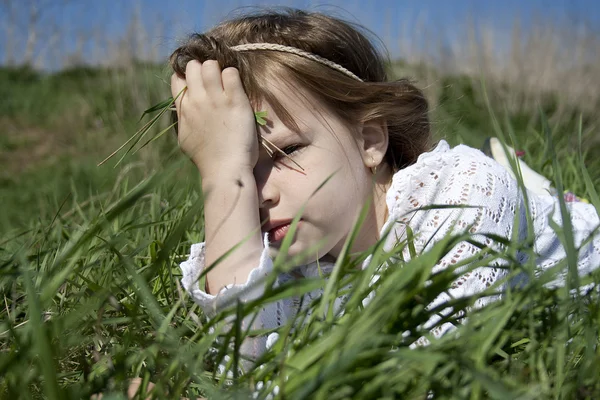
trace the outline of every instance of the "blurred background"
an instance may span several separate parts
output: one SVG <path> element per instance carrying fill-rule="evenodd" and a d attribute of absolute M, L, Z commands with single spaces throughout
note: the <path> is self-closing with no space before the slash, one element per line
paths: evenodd
<path fill-rule="evenodd" d="M 389 52 L 391 74 L 396 77 L 410 77 L 426 92 L 431 104 L 434 135 L 454 143 L 464 142 L 478 147 L 499 129 L 515 134 L 529 161 L 551 176 L 543 151 L 544 139 L 540 131 L 540 113 L 547 115 L 561 152 L 573 152 L 578 148 L 579 120 L 583 121 L 582 142 L 596 188 L 600 178 L 598 118 L 600 91 L 600 4 L 593 0 L 472 1 L 467 0 L 443 1 L 296 1 L 267 2 L 253 1 L 192 1 L 126 0 L 102 1 L 80 0 L 0 0 L 0 234 L 10 235 L 44 225 L 40 222 L 84 212 L 86 205 L 109 195 L 114 187 L 122 184 L 123 173 L 138 179 L 182 158 L 170 133 L 131 156 L 115 169 L 113 160 L 100 167 L 96 165 L 139 129 L 142 111 L 170 96 L 166 59 L 182 38 L 194 31 L 204 31 L 221 20 L 259 6 L 286 6 L 326 12 L 366 26 Z M 197 177 L 190 165 L 182 164 L 181 181 L 197 182 Z M 169 125 L 167 119 L 158 123 L 155 133 Z"/>

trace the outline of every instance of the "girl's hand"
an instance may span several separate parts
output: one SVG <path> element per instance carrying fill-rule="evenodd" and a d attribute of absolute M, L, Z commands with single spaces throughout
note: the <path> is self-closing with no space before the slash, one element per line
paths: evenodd
<path fill-rule="evenodd" d="M 178 116 L 178 138 L 180 147 L 192 160 L 198 168 L 202 177 L 215 176 L 229 170 L 244 168 L 252 170 L 258 159 L 259 145 L 254 114 L 248 98 L 244 91 L 238 70 L 234 68 L 221 69 L 216 60 L 208 60 L 203 63 L 194 60 L 187 63 L 185 80 L 175 74 L 171 77 L 171 89 L 174 98 L 180 95 L 175 102 Z"/>

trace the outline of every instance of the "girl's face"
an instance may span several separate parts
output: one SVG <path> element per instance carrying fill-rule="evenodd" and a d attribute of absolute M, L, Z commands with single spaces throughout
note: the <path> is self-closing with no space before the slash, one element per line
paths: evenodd
<path fill-rule="evenodd" d="M 372 145 L 372 138 L 365 141 L 362 135 L 362 127 L 357 127 L 357 133 L 353 132 L 335 115 L 305 93 L 310 102 L 295 94 L 275 88 L 278 98 L 298 124 L 300 132 L 294 132 L 287 128 L 275 114 L 269 104 L 263 103 L 259 110 L 266 110 L 268 124 L 259 128 L 261 135 L 289 155 L 293 162 L 275 152 L 272 158 L 263 147 L 254 171 L 258 189 L 261 221 L 268 221 L 263 227 L 263 233 L 268 232 L 272 258 L 276 257 L 285 229 L 269 229 L 290 221 L 305 207 L 293 241 L 288 253 L 290 257 L 300 254 L 322 243 L 318 250 L 312 250 L 302 262 L 310 262 L 327 255 L 337 258 L 362 208 L 373 196 L 375 190 L 380 194 L 382 187 L 374 188 L 371 167 L 380 164 L 386 150 L 377 152 Z M 375 242 L 385 218 L 385 189 L 382 196 L 376 196 L 353 250 L 363 250 Z M 385 139 L 385 148 L 387 148 L 387 132 L 383 132 Z"/>

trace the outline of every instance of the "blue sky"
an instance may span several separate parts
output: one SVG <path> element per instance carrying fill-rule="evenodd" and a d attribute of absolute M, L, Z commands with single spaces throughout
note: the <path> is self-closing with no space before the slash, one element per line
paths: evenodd
<path fill-rule="evenodd" d="M 584 21 L 591 27 L 600 31 L 600 0 L 505 0 L 501 1 L 483 0 L 408 0 L 400 1 L 384 0 L 374 1 L 358 0 L 302 1 L 298 0 L 270 1 L 226 0 L 215 1 L 181 0 L 174 2 L 163 0 L 75 0 L 65 3 L 58 0 L 48 0 L 43 21 L 49 28 L 64 30 L 60 44 L 65 52 L 73 51 L 82 42 L 86 42 L 81 32 L 86 32 L 89 37 L 101 34 L 113 40 L 123 36 L 127 30 L 132 17 L 137 11 L 145 28 L 149 33 L 152 42 L 160 56 L 166 56 L 175 47 L 176 39 L 189 32 L 206 30 L 239 7 L 280 5 L 331 12 L 363 25 L 383 39 L 393 57 L 399 56 L 396 44 L 398 40 L 408 40 L 418 44 L 422 38 L 425 26 L 429 35 L 433 33 L 450 40 L 461 30 L 469 19 L 481 25 L 493 27 L 495 31 L 508 31 L 518 18 L 525 30 L 537 18 L 569 26 Z M 16 5 L 20 20 L 19 28 L 25 27 L 26 8 Z M 5 24 L 8 18 L 7 11 L 0 8 L 0 25 Z M 4 41 L 0 35 L 0 56 L 3 52 Z M 26 39 L 26 31 L 21 32 L 22 41 Z"/>
<path fill-rule="evenodd" d="M 526 25 L 533 17 L 542 16 L 548 20 L 561 21 L 586 19 L 591 23 L 600 26 L 600 0 L 508 0 L 499 1 L 491 0 L 406 0 L 402 1 L 384 0 L 308 1 L 304 0 L 270 1 L 228 0 L 215 1 L 179 0 L 176 7 L 164 7 L 168 2 L 161 0 L 146 0 L 139 3 L 134 1 L 120 0 L 115 2 L 121 6 L 112 9 L 111 28 L 117 31 L 124 29 L 124 22 L 138 4 L 142 4 L 142 14 L 147 21 L 151 21 L 158 15 L 168 16 L 174 23 L 172 34 L 194 30 L 202 31 L 207 29 L 239 7 L 254 6 L 275 6 L 280 5 L 315 10 L 332 11 L 362 24 L 387 41 L 406 31 L 415 31 L 406 24 L 421 22 L 433 30 L 438 26 L 448 31 L 458 24 L 464 24 L 469 17 L 486 24 L 493 24 L 497 28 L 509 28 L 517 17 Z"/>

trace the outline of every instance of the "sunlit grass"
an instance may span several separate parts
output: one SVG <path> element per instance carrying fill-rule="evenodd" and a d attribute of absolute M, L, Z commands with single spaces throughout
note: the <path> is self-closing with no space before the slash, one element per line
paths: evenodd
<path fill-rule="evenodd" d="M 387 253 L 379 243 L 368 252 L 355 258 L 343 253 L 333 272 L 337 279 L 313 279 L 266 289 L 264 297 L 207 321 L 181 288 L 178 263 L 186 258 L 191 243 L 202 241 L 202 201 L 195 178 L 180 179 L 185 160 L 178 160 L 140 179 L 133 168 L 124 168 L 111 190 L 89 199 L 67 199 L 50 218 L 43 219 L 26 231 L 13 230 L 2 239 L 0 257 L 2 302 L 0 329 L 0 392 L 4 398 L 88 398 L 96 392 L 123 394 L 131 378 L 139 376 L 156 384 L 156 397 L 169 398 L 204 396 L 211 398 L 247 398 L 263 380 L 262 398 L 276 386 L 280 396 L 288 399 L 403 398 L 456 398 L 594 398 L 600 396 L 598 342 L 600 323 L 600 302 L 596 291 L 583 296 L 569 291 L 576 279 L 569 279 L 565 288 L 549 289 L 543 286 L 552 280 L 550 272 L 530 280 L 524 287 L 505 293 L 504 300 L 478 310 L 470 309 L 478 297 L 494 295 L 495 286 L 473 297 L 451 301 L 454 312 L 438 322 L 455 322 L 457 329 L 436 341 L 422 325 L 443 308 L 429 309 L 425 307 L 453 282 L 451 269 L 431 274 L 432 267 L 454 244 L 469 237 L 447 237 L 425 253 L 404 262 L 401 257 L 406 241 Z M 236 322 L 273 300 L 322 287 L 326 294 L 300 312 L 295 320 L 279 329 L 282 338 L 250 368 L 238 373 L 244 365 L 239 346 L 246 334 Z M 591 174 L 580 155 L 548 154 L 554 173 L 556 186 L 586 188 L 580 194 L 596 202 L 598 198 Z M 518 265 L 513 256 L 518 250 L 531 251 L 531 243 L 511 241 L 500 254 L 484 248 L 485 260 L 475 260 L 470 269 L 497 259 L 508 259 L 509 277 L 533 271 L 534 264 Z M 342 315 L 334 315 L 333 300 L 342 293 L 349 296 Z M 541 120 L 539 133 L 550 143 L 554 135 L 545 118 Z M 373 287 L 368 285 L 377 265 L 389 264 Z M 409 346 L 422 335 L 430 338 L 430 345 L 413 349 Z M 567 225 L 557 233 L 567 244 L 574 239 Z M 497 133 L 518 140 L 496 120 Z M 371 254 L 371 264 L 362 271 L 354 267 Z M 577 278 L 580 285 L 598 282 L 598 276 Z M 577 250 L 570 246 L 565 265 L 571 265 Z M 231 330 L 223 329 L 226 317 L 234 320 Z M 374 296 L 363 310 L 363 301 L 372 291 Z M 468 313 L 468 320 L 456 318 L 461 310 Z M 226 371 L 218 371 L 218 364 L 226 365 Z M 580 173 L 566 173 L 571 167 Z"/>
<path fill-rule="evenodd" d="M 451 269 L 431 275 L 432 266 L 462 237 L 448 237 L 426 253 L 402 262 L 403 249 L 414 256 L 414 247 L 409 240 L 387 253 L 380 242 L 363 255 L 342 254 L 333 272 L 335 279 L 311 279 L 272 288 L 273 276 L 268 278 L 264 297 L 207 321 L 181 288 L 178 264 L 186 258 L 191 244 L 203 241 L 202 198 L 196 170 L 177 150 L 175 140 L 166 136 L 134 155 L 128 154 L 118 168 L 94 166 L 137 130 L 135 124 L 147 106 L 167 97 L 169 89 L 159 78 L 161 70 L 151 65 L 136 77 L 125 71 L 76 70 L 52 76 L 32 76 L 36 84 L 22 86 L 0 112 L 0 116 L 21 130 L 31 126 L 66 133 L 77 152 L 52 164 L 40 164 L 25 172 L 16 160 L 8 173 L 2 175 L 0 229 L 0 394 L 2 398 L 88 398 L 99 391 L 119 399 L 134 376 L 156 384 L 156 397 L 246 398 L 264 381 L 261 397 L 277 386 L 281 397 L 293 399 L 396 398 L 457 398 L 599 398 L 600 355 L 598 351 L 600 304 L 596 291 L 583 296 L 568 288 L 598 282 L 598 277 L 576 277 L 572 267 L 576 251 L 568 225 L 556 232 L 569 250 L 563 265 L 571 269 L 566 288 L 548 289 L 543 286 L 553 279 L 550 273 L 539 276 L 520 289 L 509 291 L 503 300 L 480 310 L 469 309 L 478 297 L 492 295 L 495 287 L 474 297 L 452 301 L 454 311 L 468 310 L 468 320 L 449 315 L 440 321 L 456 322 L 457 330 L 425 347 L 409 348 L 414 341 L 430 332 L 422 326 L 437 310 L 424 308 L 452 282 Z M 586 126 L 586 114 L 554 114 L 552 105 L 544 104 L 537 111 L 511 112 L 486 99 L 484 86 L 464 77 L 444 77 L 431 115 L 436 137 L 480 146 L 486 136 L 498 136 L 517 149 L 525 150 L 527 163 L 553 180 L 556 187 L 573 191 L 599 208 L 600 165 L 593 127 Z M 229 317 L 237 322 L 270 301 L 307 292 L 322 287 L 326 294 L 302 310 L 293 322 L 279 329 L 281 339 L 250 368 L 238 349 L 247 333 L 235 321 L 229 331 L 221 329 Z M 512 240 L 500 254 L 484 248 L 487 259 L 470 266 L 485 265 L 493 259 L 508 259 L 509 278 L 521 272 L 531 274 L 534 264 L 520 265 L 513 260 L 517 250 L 531 252 L 531 242 Z M 3 153 L 28 150 L 17 134 L 0 139 Z M 349 296 L 342 315 L 334 314 L 333 301 L 340 293 Z M 374 286 L 369 286 L 374 269 L 386 262 L 388 267 Z M 369 256 L 373 256 L 366 270 L 354 268 Z M 274 263 L 279 271 L 290 267 L 282 258 Z M 371 302 L 363 309 L 363 300 L 374 292 Z M 162 122 L 155 131 L 164 132 L 169 123 Z"/>

